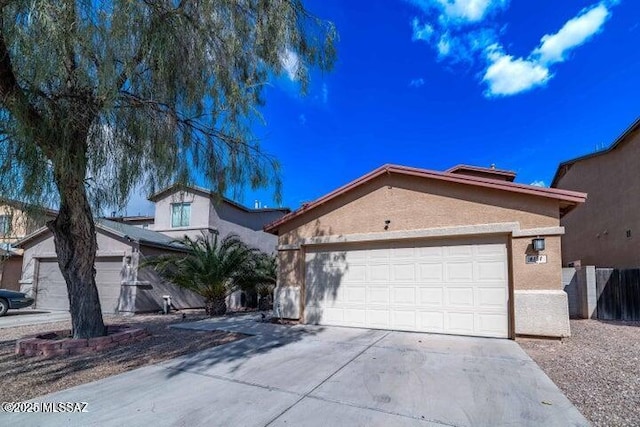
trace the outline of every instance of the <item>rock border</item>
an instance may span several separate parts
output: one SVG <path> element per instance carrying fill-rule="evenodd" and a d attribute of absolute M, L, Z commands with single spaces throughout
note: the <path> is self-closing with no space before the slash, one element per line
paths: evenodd
<path fill-rule="evenodd" d="M 72 335 L 70 330 L 63 330 L 44 333 L 21 339 L 16 342 L 15 354 L 20 356 L 29 357 L 41 356 L 47 358 L 65 355 L 74 355 L 99 352 L 105 350 L 129 344 L 140 340 L 152 334 L 144 328 L 133 328 L 128 325 L 108 325 L 106 336 L 84 339 L 63 338 L 59 339 L 56 337 Z"/>

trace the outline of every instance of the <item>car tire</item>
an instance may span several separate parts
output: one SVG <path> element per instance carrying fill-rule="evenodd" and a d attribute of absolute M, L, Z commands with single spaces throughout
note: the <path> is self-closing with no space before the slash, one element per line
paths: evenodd
<path fill-rule="evenodd" d="M 9 305 L 7 300 L 0 298 L 0 316 L 2 316 L 6 314 L 9 308 Z"/>

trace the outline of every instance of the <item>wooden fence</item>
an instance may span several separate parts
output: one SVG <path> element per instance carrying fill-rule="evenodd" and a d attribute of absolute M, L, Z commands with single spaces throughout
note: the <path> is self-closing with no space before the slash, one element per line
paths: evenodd
<path fill-rule="evenodd" d="M 597 268 L 595 272 L 596 276 L 597 308 L 597 318 L 603 320 L 613 320 L 640 321 L 640 269 L 621 269 Z"/>

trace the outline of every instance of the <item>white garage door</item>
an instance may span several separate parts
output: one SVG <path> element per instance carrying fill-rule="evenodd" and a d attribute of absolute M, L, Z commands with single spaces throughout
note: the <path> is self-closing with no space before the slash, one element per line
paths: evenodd
<path fill-rule="evenodd" d="M 66 283 L 58 266 L 57 261 L 53 260 L 41 260 L 39 264 L 36 288 L 36 298 L 35 307 L 39 309 L 54 310 L 69 310 L 69 302 L 67 292 Z M 96 263 L 96 280 L 102 311 L 105 313 L 113 313 L 117 311 L 120 294 L 122 263 L 122 257 L 114 257 L 112 258 L 97 258 Z"/>
<path fill-rule="evenodd" d="M 494 337 L 508 337 L 508 269 L 506 245 L 502 243 L 443 245 L 438 246 L 385 244 L 381 246 L 355 250 L 336 250 L 306 253 L 305 318 L 307 322 L 319 324 Z"/>

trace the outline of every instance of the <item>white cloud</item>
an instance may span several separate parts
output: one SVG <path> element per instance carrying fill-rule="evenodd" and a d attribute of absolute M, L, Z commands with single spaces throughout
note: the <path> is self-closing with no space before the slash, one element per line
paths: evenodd
<path fill-rule="evenodd" d="M 328 103 L 328 99 L 329 93 L 328 87 L 326 83 L 323 83 L 322 86 L 322 100 L 324 104 L 326 104 Z"/>
<path fill-rule="evenodd" d="M 493 11 L 504 8 L 508 4 L 508 0 L 407 0 L 427 13 L 431 13 L 434 9 L 440 12 L 439 20 L 443 23 L 452 24 L 456 24 L 473 23 L 481 21 Z"/>
<path fill-rule="evenodd" d="M 438 0 L 438 1 L 443 9 L 444 14 L 449 18 L 456 20 L 471 22 L 477 22 L 483 20 L 488 13 L 494 10 L 502 8 L 507 5 L 507 0 Z"/>
<path fill-rule="evenodd" d="M 451 40 L 449 34 L 445 33 L 440 38 L 437 45 L 437 49 L 440 57 L 445 57 L 450 55 L 452 50 L 452 38 Z"/>
<path fill-rule="evenodd" d="M 416 41 L 417 40 L 429 41 L 434 33 L 434 28 L 429 24 L 421 24 L 416 16 L 412 21 L 412 40 Z"/>
<path fill-rule="evenodd" d="M 287 48 L 280 56 L 280 60 L 283 68 L 290 80 L 295 81 L 297 78 L 297 74 L 299 67 L 299 58 L 297 54 L 293 51 Z"/>
<path fill-rule="evenodd" d="M 425 80 L 422 78 L 415 78 L 417 79 L 412 79 L 409 84 L 409 87 L 418 88 L 422 87 L 425 83 Z"/>
<path fill-rule="evenodd" d="M 546 67 L 528 59 L 518 58 L 505 54 L 499 45 L 492 45 L 487 50 L 490 64 L 483 77 L 483 81 L 487 83 L 488 87 L 486 94 L 489 96 L 504 96 L 513 95 L 545 84 L 551 77 L 549 70 Z"/>
<path fill-rule="evenodd" d="M 452 64 L 459 63 L 474 64 L 481 60 L 485 65 L 481 81 L 488 86 L 484 96 L 510 96 L 543 86 L 555 75 L 550 66 L 567 60 L 570 51 L 584 44 L 601 31 L 611 15 L 611 9 L 619 0 L 602 0 L 582 10 L 574 17 L 568 20 L 556 33 L 544 35 L 535 49 L 528 55 L 520 57 L 509 55 L 500 44 L 500 34 L 504 32 L 506 27 L 496 21 L 495 12 L 508 6 L 509 0 L 405 0 L 420 8 L 426 16 L 421 20 L 418 16 L 412 20 L 414 41 L 421 40 L 430 44 L 436 52 L 438 61 L 447 61 Z"/>
<path fill-rule="evenodd" d="M 300 114 L 298 118 L 299 119 L 299 123 L 303 126 L 306 125 L 307 121 L 306 115 L 304 114 Z"/>
<path fill-rule="evenodd" d="M 531 186 L 542 187 L 547 187 L 546 183 L 542 180 L 537 180 L 530 183 Z"/>
<path fill-rule="evenodd" d="M 572 49 L 583 44 L 590 38 L 601 30 L 604 24 L 610 16 L 610 12 L 604 2 L 597 5 L 597 6 L 582 10 L 577 16 L 569 20 L 565 24 L 557 33 L 550 35 L 546 35 L 541 38 L 541 45 L 531 54 L 541 63 L 550 64 L 564 61 L 566 53 Z"/>

